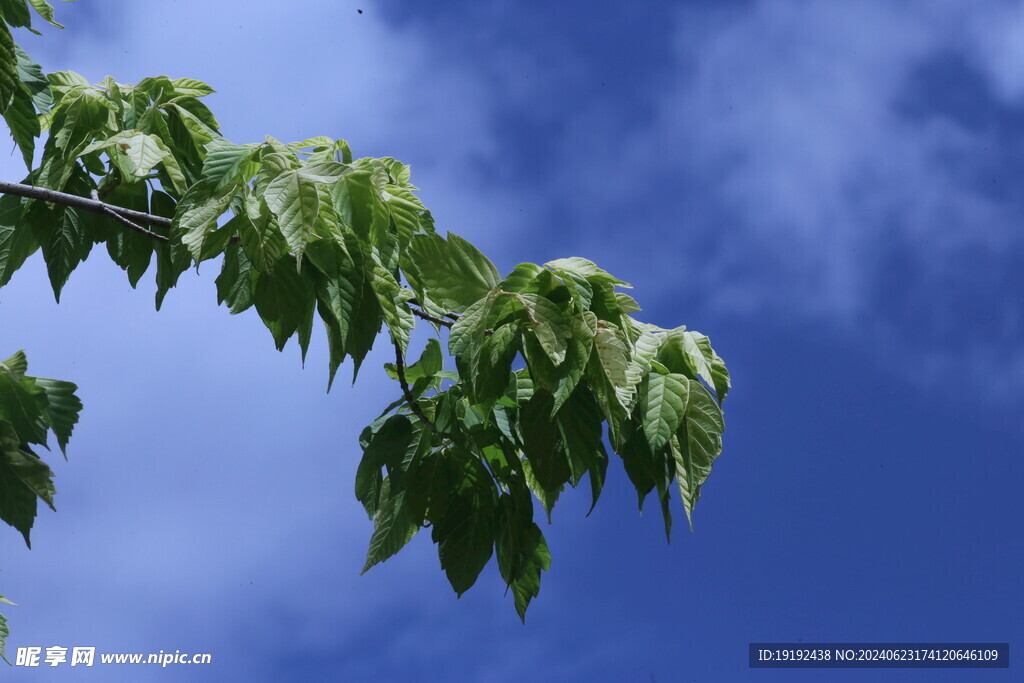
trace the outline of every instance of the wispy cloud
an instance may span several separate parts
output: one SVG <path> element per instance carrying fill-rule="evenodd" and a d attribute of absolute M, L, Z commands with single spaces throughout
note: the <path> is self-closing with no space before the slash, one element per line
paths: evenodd
<path fill-rule="evenodd" d="M 684 292 L 696 292 L 717 313 L 744 315 L 761 311 L 816 318 L 893 344 L 911 374 L 933 375 L 936 366 L 961 367 L 969 356 L 989 388 L 1000 385 L 1017 394 L 1024 386 L 1018 341 L 1024 331 L 1020 318 L 1007 312 L 1024 306 L 1020 288 L 1007 287 L 1024 254 L 1023 205 L 1002 189 L 1014 180 L 1000 177 L 1007 125 L 1024 132 L 1024 118 L 1015 119 L 1024 89 L 1024 53 L 1017 38 L 1024 30 L 1024 16 L 1018 6 L 996 2 L 984 11 L 964 3 L 813 3 L 782 0 L 731 8 L 693 8 L 678 13 L 675 51 L 651 120 L 629 129 L 610 109 L 587 112 L 564 144 L 563 157 L 580 162 L 567 170 L 563 186 L 574 188 L 572 213 L 582 225 L 611 217 L 629 227 L 629 243 L 658 245 L 654 253 L 613 243 L 607 249 L 611 259 L 651 262 Z M 1004 113 L 1002 127 L 978 126 L 943 109 L 943 95 L 968 85 L 987 99 L 961 105 Z M 593 140 L 612 140 L 612 150 L 585 144 Z"/>

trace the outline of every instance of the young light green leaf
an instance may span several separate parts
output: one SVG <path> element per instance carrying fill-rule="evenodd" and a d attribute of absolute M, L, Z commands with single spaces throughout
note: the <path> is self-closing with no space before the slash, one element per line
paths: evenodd
<path fill-rule="evenodd" d="M 16 380 L 20 380 L 27 372 L 28 368 L 27 357 L 23 350 L 20 350 L 0 363 L 0 372 L 6 372 L 12 374 Z"/>
<path fill-rule="evenodd" d="M 408 344 L 410 333 L 415 325 L 415 319 L 406 302 L 413 297 L 413 293 L 409 290 L 400 286 L 392 274 L 377 263 L 373 263 L 369 273 L 371 285 L 379 303 L 392 337 L 404 352 Z"/>
<path fill-rule="evenodd" d="M 264 198 L 269 209 L 275 216 L 288 245 L 300 260 L 314 228 L 320 204 L 319 194 L 315 184 L 295 170 L 289 170 L 280 174 L 270 183 L 265 192 Z"/>
<path fill-rule="evenodd" d="M 259 150 L 258 146 L 252 145 L 235 145 L 222 138 L 218 137 L 205 144 L 206 155 L 203 164 L 202 178 L 211 184 L 216 190 L 224 186 L 244 179 L 239 177 L 242 168 Z"/>
<path fill-rule="evenodd" d="M 497 271 L 493 264 L 471 244 L 450 232 L 447 240 L 436 234 L 417 234 L 412 237 L 411 248 L 417 261 L 421 280 L 433 300 L 455 312 L 465 311 L 470 305 L 479 300 L 497 285 L 499 280 Z"/>
<path fill-rule="evenodd" d="M 595 283 L 604 283 L 622 287 L 632 288 L 629 284 L 613 276 L 600 268 L 593 262 L 583 258 L 571 257 L 556 260 L 546 263 L 545 267 L 557 272 L 571 273 Z"/>
<path fill-rule="evenodd" d="M 498 294 L 496 290 L 492 290 L 465 309 L 451 329 L 449 335 L 449 353 L 456 358 L 463 357 L 472 358 L 478 350 L 483 338 L 490 310 Z M 471 363 L 466 366 L 471 367 Z"/>
<path fill-rule="evenodd" d="M 260 200 L 248 185 L 243 185 L 244 200 L 242 206 L 245 220 L 239 222 L 238 235 L 243 248 L 252 264 L 259 270 L 268 270 L 288 250 L 288 246 L 281 233 L 276 220 L 264 202 Z"/>
<path fill-rule="evenodd" d="M 44 0 L 29 0 L 32 5 L 40 16 L 51 25 L 60 28 L 64 28 L 64 26 L 55 21 L 53 8 L 49 3 Z"/>
<path fill-rule="evenodd" d="M 218 189 L 208 181 L 202 181 L 190 187 L 177 205 L 172 227 L 172 239 L 179 239 L 188 250 L 192 257 L 198 261 L 203 251 L 204 242 L 216 228 L 218 218 L 227 210 L 239 188 L 238 185 L 228 185 Z"/>
<path fill-rule="evenodd" d="M 171 80 L 174 92 L 180 95 L 192 97 L 201 97 L 209 95 L 216 91 L 206 83 L 192 78 L 180 78 Z"/>
<path fill-rule="evenodd" d="M 628 410 L 632 402 L 633 391 L 629 384 L 627 373 L 629 362 L 629 355 L 625 345 L 620 336 L 618 330 L 613 324 L 603 320 L 598 320 L 594 349 L 598 361 L 620 404 Z"/>
<path fill-rule="evenodd" d="M 666 445 L 671 437 L 678 429 L 686 410 L 689 392 L 689 379 L 682 375 L 673 373 L 665 374 L 650 372 L 641 386 L 639 407 L 641 411 L 644 432 L 652 451 L 658 451 Z"/>
<path fill-rule="evenodd" d="M 346 165 L 338 162 L 329 161 L 325 162 L 310 163 L 300 167 L 296 170 L 303 178 L 312 182 L 326 184 L 330 184 L 336 182 L 350 172 L 350 168 Z"/>
<path fill-rule="evenodd" d="M 573 336 L 571 322 L 563 314 L 557 305 L 545 297 L 530 293 L 514 294 L 514 300 L 521 304 L 526 313 L 526 324 L 533 332 L 554 365 L 559 366 L 565 359 L 568 339 Z"/>
<path fill-rule="evenodd" d="M 675 472 L 685 510 L 692 530 L 692 512 L 699 498 L 700 490 L 710 474 L 712 464 L 721 452 L 721 437 L 725 427 L 720 410 L 711 396 L 700 382 L 689 378 L 689 399 L 684 419 L 677 433 L 671 440 L 671 452 L 675 465 Z"/>

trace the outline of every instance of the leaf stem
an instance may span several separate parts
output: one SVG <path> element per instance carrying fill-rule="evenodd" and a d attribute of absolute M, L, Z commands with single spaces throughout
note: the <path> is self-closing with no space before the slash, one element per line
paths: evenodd
<path fill-rule="evenodd" d="M 412 411 L 430 430 L 443 439 L 450 439 L 450 436 L 439 431 L 434 423 L 427 417 L 411 392 L 406 379 L 404 358 L 401 347 L 397 341 L 392 339 L 396 355 L 396 373 L 406 402 Z"/>

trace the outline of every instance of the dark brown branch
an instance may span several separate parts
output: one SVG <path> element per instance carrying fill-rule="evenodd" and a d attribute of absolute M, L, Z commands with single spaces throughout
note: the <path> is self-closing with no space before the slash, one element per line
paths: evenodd
<path fill-rule="evenodd" d="M 169 238 L 142 227 L 116 212 L 107 205 L 100 202 L 105 213 L 115 220 L 123 224 L 131 229 L 155 240 L 163 242 L 168 242 Z M 91 194 L 94 200 L 99 202 L 97 190 L 92 190 Z"/>
<path fill-rule="evenodd" d="M 128 220 L 166 228 L 170 228 L 172 223 L 171 219 L 125 208 L 105 203 L 96 199 L 92 199 L 25 184 L 0 181 L 0 193 L 8 194 L 60 204 L 100 214 L 123 218 Z M 142 232 L 151 238 L 166 241 L 167 238 L 133 223 L 126 225 Z"/>
<path fill-rule="evenodd" d="M 406 402 L 412 411 L 429 429 L 442 438 L 449 438 L 447 435 L 440 432 L 431 420 L 425 414 L 412 394 L 407 382 L 405 374 L 405 369 L 404 358 L 401 347 L 397 341 L 392 338 L 396 354 L 396 373 Z"/>

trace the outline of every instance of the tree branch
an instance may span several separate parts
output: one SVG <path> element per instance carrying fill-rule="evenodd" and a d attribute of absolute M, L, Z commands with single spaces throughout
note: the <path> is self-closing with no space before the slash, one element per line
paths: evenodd
<path fill-rule="evenodd" d="M 131 229 L 155 240 L 163 242 L 168 242 L 169 238 L 149 230 L 138 225 L 115 211 L 107 205 L 99 202 L 98 193 L 95 189 L 91 191 L 93 199 L 101 204 L 104 212 L 117 221 L 125 225 Z"/>
<path fill-rule="evenodd" d="M 459 321 L 460 315 L 455 313 L 449 312 L 444 312 L 444 317 L 449 319 L 453 321 Z M 422 304 L 415 298 L 409 300 L 409 304 L 410 303 L 417 306 L 422 306 Z M 446 325 L 451 327 L 451 323 L 440 322 Z"/>
<path fill-rule="evenodd" d="M 405 374 L 405 370 L 404 357 L 400 346 L 398 342 L 392 339 L 396 354 L 396 372 L 405 400 L 414 414 L 432 431 L 441 438 L 451 438 L 439 431 L 432 421 L 427 417 L 411 392 L 408 385 Z"/>
<path fill-rule="evenodd" d="M 453 322 L 452 322 L 438 318 L 422 310 L 410 306 L 410 311 L 415 315 L 423 319 L 436 324 L 450 328 L 453 326 Z M 411 304 L 416 303 L 415 300 L 411 300 L 407 303 Z M 445 314 L 450 316 L 456 314 Z"/>
<path fill-rule="evenodd" d="M 25 184 L 0 181 L 0 193 L 8 194 L 60 204 L 103 215 L 111 216 L 132 228 L 156 240 L 167 241 L 167 237 L 151 231 L 131 222 L 132 220 L 158 227 L 170 228 L 172 224 L 171 219 L 104 203 L 96 199 L 92 199 Z"/>

